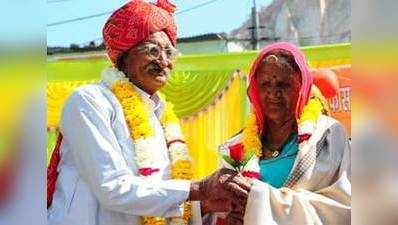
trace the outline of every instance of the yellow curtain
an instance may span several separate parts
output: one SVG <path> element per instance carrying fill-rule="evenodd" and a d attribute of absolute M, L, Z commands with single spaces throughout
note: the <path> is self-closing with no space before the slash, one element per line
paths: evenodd
<path fill-rule="evenodd" d="M 235 73 L 228 86 L 222 91 L 221 95 L 214 100 L 212 104 L 207 107 L 196 115 L 185 118 L 181 121 L 181 125 L 194 162 L 195 178 L 201 178 L 210 174 L 216 170 L 218 162 L 218 156 L 217 152 L 218 146 L 227 140 L 242 129 L 245 117 L 246 105 L 241 100 L 247 96 L 245 94 L 246 90 L 246 77 Z"/>
<path fill-rule="evenodd" d="M 67 98 L 74 89 L 82 85 L 95 82 L 94 80 L 89 80 L 87 81 L 64 82 L 53 82 L 47 83 L 46 94 L 47 92 L 47 128 L 54 129 L 58 128 L 59 122 L 61 116 L 62 108 Z"/>

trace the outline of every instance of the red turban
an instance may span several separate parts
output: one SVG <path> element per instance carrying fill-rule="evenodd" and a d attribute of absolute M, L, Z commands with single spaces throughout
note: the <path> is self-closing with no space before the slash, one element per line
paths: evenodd
<path fill-rule="evenodd" d="M 142 0 L 132 0 L 114 12 L 110 17 L 104 26 L 103 33 L 104 43 L 109 57 L 115 66 L 118 59 L 123 53 L 148 38 L 150 34 L 160 31 L 164 31 L 168 36 L 172 44 L 175 46 L 177 37 L 177 29 L 172 14 L 175 10 L 176 7 L 167 0 L 158 0 L 156 4 L 148 3 Z"/>

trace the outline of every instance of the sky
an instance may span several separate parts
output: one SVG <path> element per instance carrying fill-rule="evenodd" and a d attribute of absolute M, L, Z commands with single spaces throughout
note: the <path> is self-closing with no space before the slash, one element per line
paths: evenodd
<path fill-rule="evenodd" d="M 213 0 L 215 1 L 199 8 L 183 13 L 176 15 L 179 37 L 186 37 L 215 32 L 229 32 L 243 24 L 244 21 L 250 17 L 251 8 L 254 0 Z M 102 16 L 54 26 L 47 26 L 47 46 L 68 46 L 72 43 L 80 44 L 84 44 L 102 37 L 101 31 L 104 24 L 109 15 Z M 47 0 L 46 8 L 47 14 L 47 25 L 61 21 L 92 15 L 114 10 L 125 4 L 126 0 Z M 210 0 L 173 0 L 174 4 L 177 5 L 177 11 L 187 9 L 209 1 Z M 258 8 L 269 4 L 273 0 L 256 0 Z"/>

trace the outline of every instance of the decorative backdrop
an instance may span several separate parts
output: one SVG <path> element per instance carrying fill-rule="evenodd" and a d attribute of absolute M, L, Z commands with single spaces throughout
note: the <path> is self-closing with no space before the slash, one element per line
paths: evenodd
<path fill-rule="evenodd" d="M 172 102 L 177 115 L 181 118 L 182 127 L 193 158 L 196 178 L 200 178 L 209 174 L 216 169 L 218 160 L 217 151 L 217 146 L 241 130 L 248 112 L 248 101 L 246 96 L 247 74 L 251 63 L 257 55 L 256 51 L 222 54 L 181 56 L 178 60 L 168 83 L 161 91 L 166 96 L 167 100 Z M 62 107 L 67 97 L 74 88 L 83 84 L 95 82 L 99 80 L 102 69 L 110 65 L 105 57 L 88 57 L 78 59 L 58 60 L 47 64 L 48 83 L 47 88 L 48 110 L 48 127 L 49 133 L 48 158 L 53 147 Z M 332 45 L 307 47 L 301 48 L 306 55 L 310 66 L 314 68 L 331 68 L 337 75 L 341 85 L 339 95 L 330 100 L 332 115 L 343 122 L 350 133 L 351 65 L 351 44 L 337 44 Z"/>

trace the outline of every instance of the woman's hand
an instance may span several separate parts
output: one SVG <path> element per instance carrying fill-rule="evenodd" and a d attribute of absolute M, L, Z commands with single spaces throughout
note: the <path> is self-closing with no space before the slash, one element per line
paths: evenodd
<path fill-rule="evenodd" d="M 231 210 L 227 216 L 226 223 L 226 225 L 239 225 L 243 224 L 243 220 L 244 218 L 247 200 L 248 199 L 245 199 L 240 202 L 233 202 L 231 206 Z"/>
<path fill-rule="evenodd" d="M 194 201 L 212 200 L 212 201 L 220 199 L 229 199 L 234 202 L 240 202 L 243 200 L 247 199 L 251 186 L 244 177 L 239 174 L 235 171 L 226 168 L 222 168 L 203 180 L 191 183 L 191 188 L 189 196 L 189 200 Z"/>
<path fill-rule="evenodd" d="M 231 207 L 231 211 L 228 214 L 226 220 L 226 224 L 224 225 L 243 225 L 245 212 L 246 208 L 247 200 L 247 198 L 240 198 L 239 201 L 232 201 Z M 250 182 L 246 180 L 248 185 L 250 185 Z"/>
<path fill-rule="evenodd" d="M 227 216 L 225 221 L 225 225 L 243 225 L 244 221 L 243 218 L 244 220 L 244 214 L 242 214 L 239 212 L 230 212 Z"/>
<path fill-rule="evenodd" d="M 201 201 L 201 211 L 202 215 L 209 213 L 220 212 L 230 212 L 232 209 L 231 201 L 228 199 L 216 199 L 214 200 L 207 200 Z"/>

